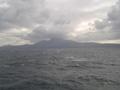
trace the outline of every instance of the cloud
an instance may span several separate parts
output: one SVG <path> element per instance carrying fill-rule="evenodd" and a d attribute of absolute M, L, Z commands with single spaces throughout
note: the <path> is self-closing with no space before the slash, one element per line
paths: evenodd
<path fill-rule="evenodd" d="M 110 12 L 108 12 L 107 17 L 104 19 L 100 21 L 96 21 L 95 24 L 95 29 L 106 32 L 107 30 L 109 34 L 108 33 L 109 38 L 104 38 L 107 40 L 108 39 L 112 40 L 116 39 L 120 39 L 120 16 L 119 18 L 120 14 L 120 0 L 111 8 Z M 104 36 L 104 33 L 103 34 Z"/>
<path fill-rule="evenodd" d="M 16 28 L 20 27 L 20 28 L 24 27 L 29 28 L 33 27 L 35 23 L 40 22 L 38 23 L 43 22 L 44 22 L 44 18 L 45 20 L 47 16 L 44 15 L 48 13 L 45 12 L 47 12 L 44 7 L 44 2 L 43 0 L 39 0 L 39 2 L 36 1 L 38 0 L 18 0 L 20 1 L 12 0 L 6 0 L 6 2 L 5 3 L 10 7 L 6 8 L 2 8 L 0 11 L 0 17 L 1 15 L 0 20 L 2 22 L 0 22 L 2 26 L 0 26 L 1 27 L 3 28 L 0 30 L 4 30 L 5 27 L 5 30 L 7 26 L 9 28 L 7 29 L 12 28 Z"/>
<path fill-rule="evenodd" d="M 16 37 L 13 35 L 2 33 L 0 33 L 0 46 L 7 45 L 22 45 L 28 43 L 26 44 L 30 44 L 32 43 L 28 40 L 25 40 L 18 37 Z"/>
<path fill-rule="evenodd" d="M 88 25 L 90 23 L 94 21 L 94 19 L 98 18 L 102 16 L 105 16 L 100 12 L 104 12 L 103 8 L 109 7 L 111 6 L 110 2 L 106 2 L 106 4 L 101 3 L 100 6 L 96 0 L 92 2 L 88 2 L 88 0 L 84 0 L 79 1 L 69 0 L 60 1 L 52 0 L 47 0 L 47 4 L 48 3 L 46 7 L 49 8 L 50 13 L 49 13 L 50 15 L 46 22 L 44 24 L 40 24 L 37 28 L 34 29 L 32 33 L 27 36 L 27 39 L 31 40 L 33 42 L 37 42 L 44 39 L 56 38 L 60 38 L 69 39 L 80 41 L 93 41 L 102 39 L 104 38 L 100 36 L 102 35 L 101 33 L 103 32 L 92 32 L 88 30 L 92 27 L 88 27 Z M 85 22 L 89 22 L 86 25 L 87 26 L 80 26 L 78 32 L 76 32 L 76 28 L 77 28 L 79 24 L 83 23 Z M 98 6 L 95 6 L 95 4 L 98 4 Z M 106 37 L 109 35 L 105 34 L 107 35 Z M 85 6 L 88 5 L 87 7 Z M 92 9 L 89 8 L 91 7 Z M 83 28 L 86 27 L 88 28 Z M 82 33 L 85 32 L 87 33 Z M 86 32 L 87 31 L 89 32 Z"/>
<path fill-rule="evenodd" d="M 99 0 L 92 0 L 90 3 L 89 0 L 39 0 L 0 0 L 0 34 L 13 39 L 13 37 L 25 42 L 25 41 L 35 43 L 45 39 L 55 38 L 70 39 L 80 41 L 94 41 L 108 39 L 112 38 L 116 36 L 116 34 L 111 31 L 109 31 L 109 29 L 111 30 L 117 28 L 118 28 L 119 25 L 118 20 L 117 23 L 114 18 L 117 17 L 111 12 L 115 12 L 118 18 L 119 18 L 116 10 L 115 8 L 114 10 L 115 6 L 108 15 L 109 18 L 105 19 L 106 20 L 103 19 L 110 8 L 116 1 L 117 0 L 103 0 L 97 1 Z M 3 38 L 0 42 L 9 42 L 7 41 L 8 40 Z M 116 29 L 117 33 L 119 30 Z M 102 36 L 104 31 L 104 36 Z M 3 34 L 8 33 L 5 35 Z M 115 24 L 114 26 L 112 25 Z"/>

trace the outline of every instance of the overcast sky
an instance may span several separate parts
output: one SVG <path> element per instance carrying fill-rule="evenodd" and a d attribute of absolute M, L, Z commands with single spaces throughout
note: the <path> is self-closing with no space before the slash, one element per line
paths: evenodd
<path fill-rule="evenodd" d="M 81 42 L 82 41 L 87 42 L 91 42 L 114 43 L 120 43 L 120 0 L 0 0 L 0 45 L 6 45 L 10 44 L 14 45 L 25 44 L 34 43 L 38 42 L 42 40 L 54 38 L 67 39 L 73 40 Z"/>

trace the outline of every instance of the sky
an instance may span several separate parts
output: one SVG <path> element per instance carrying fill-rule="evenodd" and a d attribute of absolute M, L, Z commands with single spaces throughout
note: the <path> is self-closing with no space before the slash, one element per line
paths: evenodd
<path fill-rule="evenodd" d="M 43 40 L 47 40 L 55 38 L 63 39 L 72 40 L 80 42 L 89 42 L 110 43 L 120 43 L 120 0 L 0 0 L 0 46 L 5 45 L 19 45 L 36 43 Z"/>

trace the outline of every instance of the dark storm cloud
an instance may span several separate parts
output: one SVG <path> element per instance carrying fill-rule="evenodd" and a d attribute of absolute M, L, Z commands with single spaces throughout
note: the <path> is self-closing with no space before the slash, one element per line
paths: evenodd
<path fill-rule="evenodd" d="M 33 32 L 27 35 L 26 39 L 31 40 L 33 42 L 37 42 L 41 40 L 55 38 L 67 39 L 68 37 L 67 38 L 67 33 L 71 32 L 68 30 L 71 30 L 72 26 L 71 29 L 68 23 L 70 23 L 70 22 L 66 20 L 62 20 L 62 17 L 60 21 L 59 19 L 56 20 L 51 21 L 53 20 L 51 20 L 47 23 L 44 25 L 40 25 L 36 28 L 33 30 Z"/>
<path fill-rule="evenodd" d="M 97 21 L 95 22 L 95 26 L 97 30 L 106 31 L 108 31 L 108 33 L 112 33 L 112 36 L 108 39 L 120 39 L 120 0 L 116 3 L 117 4 L 113 6 L 110 11 L 107 15 L 107 18 L 103 19 L 105 20 Z"/>
<path fill-rule="evenodd" d="M 109 14 L 108 15 L 108 20 L 112 26 L 112 30 L 118 33 L 119 33 L 119 37 L 120 35 L 120 0 L 117 2 L 117 5 L 113 7 L 113 8 Z"/>
<path fill-rule="evenodd" d="M 106 26 L 110 25 L 109 24 L 107 20 L 101 20 L 103 21 L 99 20 L 96 20 L 95 22 L 95 26 L 97 29 L 98 30 L 105 30 L 103 29 L 107 27 Z"/>

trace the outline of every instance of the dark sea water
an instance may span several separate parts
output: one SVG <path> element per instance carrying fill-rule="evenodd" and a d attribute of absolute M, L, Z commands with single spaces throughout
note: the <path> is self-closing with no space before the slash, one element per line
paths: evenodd
<path fill-rule="evenodd" d="M 100 47 L 102 48 L 79 48 L 59 49 L 47 49 L 37 50 L 33 49 L 29 50 L 16 50 L 0 50 L 0 90 L 120 90 L 120 48 L 104 48 Z"/>

